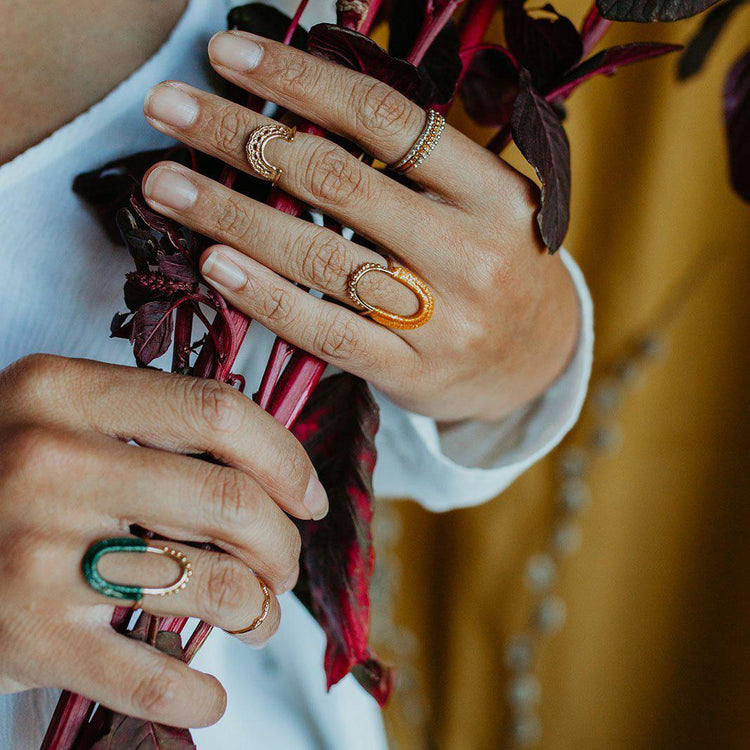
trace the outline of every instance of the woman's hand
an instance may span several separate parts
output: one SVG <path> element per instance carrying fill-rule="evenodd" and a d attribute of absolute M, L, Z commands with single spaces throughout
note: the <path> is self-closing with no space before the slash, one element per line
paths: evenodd
<path fill-rule="evenodd" d="M 144 192 L 152 207 L 224 244 L 208 248 L 202 260 L 203 275 L 235 306 L 292 343 L 345 370 L 363 376 L 401 406 L 444 420 L 500 418 L 543 392 L 563 370 L 574 348 L 578 327 L 578 305 L 576 291 L 560 259 L 545 255 L 535 233 L 536 187 L 501 160 L 448 125 L 432 155 L 407 175 L 426 192 L 417 192 L 366 165 L 329 140 L 301 132 L 292 143 L 274 140 L 265 148 L 269 161 L 283 170 L 279 187 L 352 229 L 423 278 L 435 294 L 435 314 L 430 322 L 418 330 L 393 331 L 348 309 L 347 277 L 365 261 L 384 262 L 380 254 L 323 227 L 280 213 L 173 162 L 156 165 L 144 178 Z M 284 45 L 239 31 L 215 35 L 208 48 L 214 69 L 230 81 L 359 144 L 368 153 L 388 164 L 407 153 L 425 125 L 425 112 L 385 84 Z M 183 84 L 170 82 L 155 87 L 147 97 L 144 110 L 151 125 L 244 171 L 252 173 L 243 149 L 252 129 L 272 121 L 241 106 Z M 367 302 L 407 315 L 415 305 L 411 292 L 382 274 L 369 274 L 359 288 Z M 296 287 L 292 281 L 317 290 L 338 302 L 321 300 Z"/>
<path fill-rule="evenodd" d="M 169 543 L 188 557 L 194 570 L 186 588 L 168 597 L 144 595 L 141 607 L 152 614 L 197 617 L 226 630 L 243 630 L 262 613 L 265 597 L 254 570 L 276 594 L 293 588 L 298 574 L 299 533 L 283 510 L 299 518 L 323 517 L 328 501 L 303 448 L 286 429 L 237 391 L 214 382 L 85 361 L 38 355 L 23 359 L 0 374 L 0 608 L 0 693 L 44 686 L 67 688 L 129 715 L 177 726 L 205 726 L 221 718 L 226 696 L 218 681 L 151 647 L 116 633 L 110 626 L 114 603 L 88 586 L 81 572 L 82 557 L 91 544 L 104 538 L 127 536 L 135 523 L 173 540 L 214 543 L 222 553 Z M 117 555 L 102 557 L 100 569 L 105 578 L 122 583 L 157 586 L 174 579 L 174 563 L 154 555 Z M 257 629 L 240 638 L 254 645 L 266 641 L 278 627 L 280 606 L 272 594 L 268 614 Z M 181 454 L 210 453 L 226 465 L 218 465 Z"/>

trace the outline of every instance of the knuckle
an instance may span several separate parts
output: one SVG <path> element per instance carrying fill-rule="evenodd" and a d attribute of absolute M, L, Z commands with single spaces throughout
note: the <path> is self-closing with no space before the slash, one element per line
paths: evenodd
<path fill-rule="evenodd" d="M 287 326 L 293 323 L 295 318 L 295 307 L 292 294 L 286 289 L 279 287 L 273 287 L 266 292 L 260 305 L 260 313 L 264 319 L 268 321 L 271 325 Z"/>
<path fill-rule="evenodd" d="M 323 142 L 315 146 L 308 162 L 307 173 L 305 181 L 314 199 L 325 204 L 341 204 L 367 201 L 365 173 L 358 163 L 337 146 Z"/>
<path fill-rule="evenodd" d="M 320 78 L 320 65 L 312 56 L 296 53 L 291 53 L 283 56 L 283 60 L 279 64 L 276 73 L 280 86 L 289 96 L 306 98 L 316 88 Z"/>
<path fill-rule="evenodd" d="M 208 574 L 205 607 L 210 619 L 214 622 L 226 621 L 226 612 L 241 609 L 247 598 L 248 581 L 250 580 L 250 573 L 244 566 L 228 556 L 217 556 L 212 562 Z"/>
<path fill-rule="evenodd" d="M 230 433 L 239 428 L 242 418 L 242 396 L 230 386 L 216 381 L 196 379 L 190 382 L 190 392 L 188 402 L 192 403 L 199 429 L 208 426 L 214 433 Z"/>
<path fill-rule="evenodd" d="M 386 84 L 379 81 L 366 84 L 363 95 L 351 98 L 357 108 L 355 114 L 359 125 L 378 136 L 391 136 L 401 134 L 411 123 L 412 117 L 411 112 L 412 108 L 408 100 L 399 93 Z"/>
<path fill-rule="evenodd" d="M 218 466 L 210 472 L 206 485 L 205 494 L 209 499 L 206 507 L 212 507 L 218 529 L 235 528 L 240 528 L 247 522 L 248 506 L 245 500 L 247 488 L 241 474 L 237 471 Z"/>
<path fill-rule="evenodd" d="M 243 208 L 237 198 L 229 197 L 216 203 L 216 212 L 213 223 L 217 231 L 224 236 L 235 238 L 243 238 L 248 224 L 248 218 Z"/>
<path fill-rule="evenodd" d="M 214 137 L 217 144 L 222 151 L 234 155 L 237 151 L 241 149 L 243 137 L 247 127 L 238 109 L 233 105 L 225 106 L 217 117 Z"/>
<path fill-rule="evenodd" d="M 13 431 L 4 438 L 3 445 L 3 462 L 10 473 L 30 473 L 33 477 L 38 473 L 42 475 L 49 474 L 53 469 L 57 470 L 64 466 L 71 454 L 67 441 L 50 431 L 37 426 L 24 426 Z"/>
<path fill-rule="evenodd" d="M 159 666 L 139 676 L 134 685 L 131 696 L 131 701 L 137 713 L 150 717 L 158 718 L 168 711 L 171 706 L 177 701 L 179 693 L 180 679 L 175 669 L 167 663 L 163 663 Z"/>
<path fill-rule="evenodd" d="M 305 245 L 301 251 L 301 268 L 304 278 L 308 280 L 312 286 L 323 291 L 343 291 L 346 287 L 346 281 L 351 270 L 348 253 L 342 241 L 334 233 L 322 229 L 317 231 L 309 238 L 305 240 Z"/>
<path fill-rule="evenodd" d="M 339 318 L 333 323 L 322 329 L 322 332 L 318 334 L 318 340 L 317 344 L 324 357 L 342 361 L 348 361 L 354 356 L 358 347 L 358 334 L 353 321 L 347 318 Z"/>
<path fill-rule="evenodd" d="M 4 372 L 14 390 L 16 399 L 25 397 L 37 399 L 45 395 L 59 380 L 64 370 L 70 367 L 70 362 L 62 357 L 46 354 L 35 353 L 21 358 Z"/>

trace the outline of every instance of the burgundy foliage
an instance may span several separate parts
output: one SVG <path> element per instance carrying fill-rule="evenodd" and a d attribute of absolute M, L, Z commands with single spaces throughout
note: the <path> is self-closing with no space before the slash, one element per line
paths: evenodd
<path fill-rule="evenodd" d="M 715 4 L 716 0 L 597 0 L 597 5 L 603 17 L 614 21 L 647 22 L 668 22 L 678 20 L 699 14 Z"/>
<path fill-rule="evenodd" d="M 374 568 L 374 556 L 370 526 L 373 512 L 372 474 L 376 461 L 375 437 L 379 423 L 378 410 L 366 382 L 345 372 L 323 380 L 312 394 L 292 431 L 305 447 L 329 496 L 330 508 L 328 516 L 321 521 L 298 522 L 303 542 L 300 580 L 294 592 L 323 626 L 328 636 L 325 663 L 329 687 L 358 666 L 355 675 L 383 706 L 391 688 L 390 672 L 378 662 L 368 647 L 369 582 Z"/>
<path fill-rule="evenodd" d="M 543 242 L 552 250 L 560 247 L 567 229 L 570 195 L 570 156 L 568 139 L 557 112 L 532 86 L 530 74 L 524 70 L 520 77 L 520 90 L 516 100 L 511 122 L 513 138 L 520 151 L 534 168 L 542 185 L 540 207 L 537 220 Z"/>
<path fill-rule="evenodd" d="M 746 201 L 750 201 L 750 49 L 748 49 L 733 66 L 728 75 L 724 89 L 724 111 L 729 145 L 730 169 L 732 184 L 740 196 Z"/>
<path fill-rule="evenodd" d="M 508 50 L 498 45 L 489 45 L 475 54 L 465 74 L 460 94 L 467 112 L 472 119 L 482 126 L 502 126 L 509 121 L 512 113 L 515 99 L 519 91 L 519 65 Z"/>

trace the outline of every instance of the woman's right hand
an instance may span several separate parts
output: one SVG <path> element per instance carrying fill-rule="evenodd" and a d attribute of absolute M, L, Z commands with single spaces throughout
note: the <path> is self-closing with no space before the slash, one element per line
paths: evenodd
<path fill-rule="evenodd" d="M 219 383 L 146 370 L 33 354 L 0 373 L 0 692 L 15 692 L 34 687 L 56 687 L 74 691 L 125 714 L 176 726 L 204 726 L 219 720 L 227 700 L 220 682 L 145 644 L 116 633 L 109 625 L 115 602 L 89 588 L 80 569 L 83 556 L 92 543 L 108 537 L 127 536 L 133 523 L 173 540 L 213 543 L 222 553 L 169 543 L 186 554 L 194 567 L 187 588 L 167 597 L 144 596 L 141 607 L 152 614 L 197 617 L 226 630 L 243 630 L 261 613 L 264 597 L 256 572 L 276 595 L 292 588 L 297 580 L 300 536 L 286 513 L 301 519 L 320 518 L 327 512 L 327 497 L 303 448 L 290 433 L 244 395 Z M 123 584 L 160 585 L 174 572 L 157 556 L 117 554 L 101 559 L 102 574 Z M 279 602 L 272 595 L 270 611 L 260 627 L 240 638 L 259 645 L 274 633 L 279 623 Z M 209 452 L 222 466 L 188 456 Z"/>

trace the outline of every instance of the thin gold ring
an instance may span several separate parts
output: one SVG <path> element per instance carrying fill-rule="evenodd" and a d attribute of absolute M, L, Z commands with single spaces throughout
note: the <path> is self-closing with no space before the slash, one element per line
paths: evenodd
<path fill-rule="evenodd" d="M 246 157 L 251 167 L 260 177 L 269 181 L 275 186 L 284 172 L 281 168 L 270 163 L 265 154 L 265 148 L 270 141 L 279 138 L 289 143 L 293 142 L 296 135 L 296 127 L 290 128 L 282 124 L 274 123 L 255 128 L 250 134 L 245 146 Z"/>
<path fill-rule="evenodd" d="M 426 324 L 433 315 L 435 305 L 434 296 L 428 285 L 416 274 L 412 271 L 389 261 L 389 265 L 385 266 L 375 263 L 363 263 L 349 276 L 348 287 L 349 296 L 356 305 L 364 308 L 363 315 L 368 315 L 373 321 L 390 328 L 402 330 L 416 329 Z M 407 316 L 402 316 L 366 302 L 358 293 L 358 283 L 369 273 L 383 273 L 393 278 L 414 293 L 418 302 L 418 309 L 414 314 Z"/>
<path fill-rule="evenodd" d="M 259 628 L 265 620 L 270 610 L 271 595 L 269 590 L 263 580 L 257 577 L 258 583 L 259 583 L 264 595 L 264 599 L 261 614 L 253 620 L 251 624 L 247 627 L 239 630 L 225 630 L 228 634 L 237 635 L 251 632 Z"/>
<path fill-rule="evenodd" d="M 429 109 L 424 127 L 412 146 L 400 160 L 390 166 L 392 170 L 403 174 L 411 169 L 415 169 L 422 164 L 435 148 L 445 130 L 445 118 L 434 109 Z"/>

